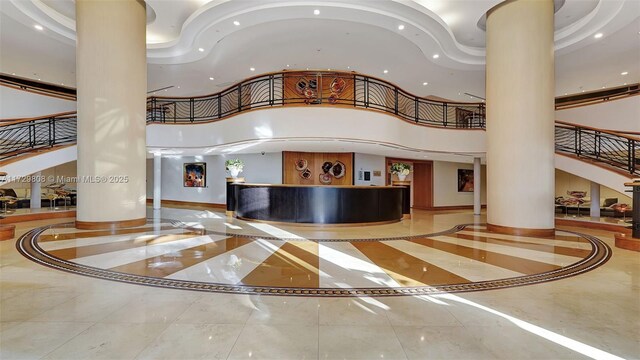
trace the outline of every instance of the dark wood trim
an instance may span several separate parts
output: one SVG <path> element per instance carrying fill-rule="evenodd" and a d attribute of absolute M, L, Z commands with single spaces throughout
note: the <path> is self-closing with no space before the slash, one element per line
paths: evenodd
<path fill-rule="evenodd" d="M 191 202 L 185 201 L 172 200 L 168 200 L 162 199 L 161 202 L 161 206 L 171 207 L 172 205 L 177 206 L 189 206 L 197 208 L 209 208 L 222 209 L 226 209 L 226 204 L 214 203 Z M 153 204 L 153 198 L 147 198 L 147 204 Z"/>
<path fill-rule="evenodd" d="M 117 221 L 92 222 L 82 221 L 77 221 L 76 219 L 75 226 L 77 229 L 90 230 L 115 229 L 142 226 L 146 224 L 147 222 L 146 218 L 141 218 L 137 219 Z"/>
<path fill-rule="evenodd" d="M 631 235 L 631 229 L 626 228 L 626 227 L 609 223 L 595 222 L 569 219 L 559 218 L 555 218 L 555 226 L 569 226 L 609 231 L 618 232 L 626 234 Z"/>
<path fill-rule="evenodd" d="M 640 252 L 640 239 L 634 238 L 629 235 L 621 233 L 617 233 L 614 235 L 615 241 L 615 246 L 619 248 L 633 251 Z"/>
<path fill-rule="evenodd" d="M 487 223 L 487 231 L 503 234 L 518 236 L 548 237 L 553 237 L 555 234 L 555 228 L 547 229 L 518 228 L 505 226 L 495 225 Z"/>
<path fill-rule="evenodd" d="M 20 214 L 7 216 L 0 220 L 0 224 L 9 224 L 23 222 L 41 220 L 63 218 L 72 218 L 76 217 L 76 210 L 62 210 L 60 211 L 52 211 Z"/>
<path fill-rule="evenodd" d="M 13 239 L 15 236 L 15 225 L 0 225 L 0 241 L 9 240 Z"/>

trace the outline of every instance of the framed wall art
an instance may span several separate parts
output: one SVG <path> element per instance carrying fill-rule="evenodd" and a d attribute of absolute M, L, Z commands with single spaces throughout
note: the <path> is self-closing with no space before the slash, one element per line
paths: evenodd
<path fill-rule="evenodd" d="M 184 163 L 183 178 L 183 183 L 184 187 L 206 187 L 206 163 Z"/>

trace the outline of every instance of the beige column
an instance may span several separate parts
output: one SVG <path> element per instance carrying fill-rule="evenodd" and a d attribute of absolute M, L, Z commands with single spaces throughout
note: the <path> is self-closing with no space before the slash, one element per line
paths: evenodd
<path fill-rule="evenodd" d="M 147 78 L 146 73 L 146 11 L 144 2 L 135 0 L 112 0 L 108 1 L 76 0 L 77 68 L 78 155 L 77 168 L 78 182 L 77 227 L 82 229 L 124 227 L 144 224 L 146 216 L 146 154 L 146 128 L 145 123 Z"/>
<path fill-rule="evenodd" d="M 487 17 L 486 102 L 487 132 L 487 220 L 491 231 L 514 234 L 534 234 L 542 236 L 552 235 L 554 227 L 554 36 L 554 5 L 552 0 L 512 0 L 500 4 L 489 11 Z"/>

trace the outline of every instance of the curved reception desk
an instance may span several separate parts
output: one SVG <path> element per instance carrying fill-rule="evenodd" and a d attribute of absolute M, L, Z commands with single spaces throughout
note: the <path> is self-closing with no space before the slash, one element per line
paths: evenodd
<path fill-rule="evenodd" d="M 340 224 L 375 223 L 399 221 L 403 216 L 403 192 L 407 188 L 391 186 L 347 186 L 303 185 L 282 185 L 231 183 L 232 190 L 228 192 L 228 210 L 235 212 L 237 217 L 250 220 L 314 224 Z"/>

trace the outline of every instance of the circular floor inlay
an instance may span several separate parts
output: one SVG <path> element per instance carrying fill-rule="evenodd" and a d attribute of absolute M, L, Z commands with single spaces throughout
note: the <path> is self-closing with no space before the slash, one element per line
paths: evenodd
<path fill-rule="evenodd" d="M 611 255 L 611 250 L 604 242 L 592 236 L 566 231 L 557 231 L 554 238 L 519 237 L 490 233 L 482 225 L 459 225 L 447 231 L 427 234 L 378 238 L 328 239 L 308 239 L 288 233 L 284 234 L 265 233 L 264 235 L 217 232 L 188 226 L 177 220 L 150 221 L 146 226 L 108 231 L 83 231 L 73 228 L 73 223 L 35 228 L 24 235 L 17 241 L 17 248 L 26 257 L 40 264 L 81 275 L 136 284 L 170 288 L 214 292 L 306 296 L 376 296 L 421 295 L 488 290 L 533 284 L 561 279 L 591 270 L 605 263 Z"/>

